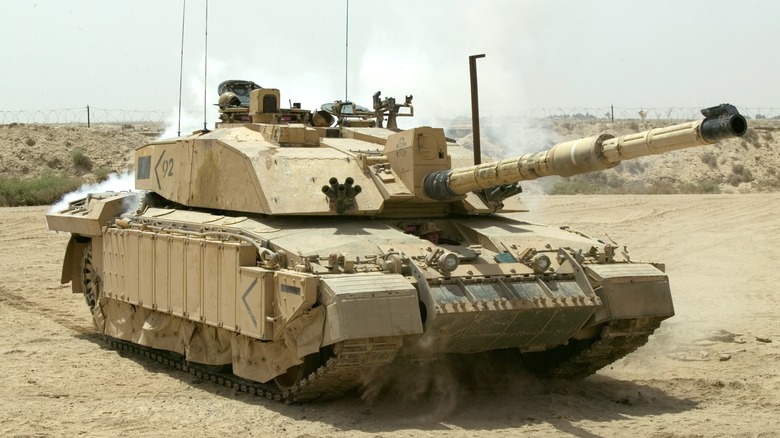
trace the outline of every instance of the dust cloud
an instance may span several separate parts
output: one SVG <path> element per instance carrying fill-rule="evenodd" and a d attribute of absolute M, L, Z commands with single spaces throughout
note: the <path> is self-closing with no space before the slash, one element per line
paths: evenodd
<path fill-rule="evenodd" d="M 368 402 L 376 402 L 381 400 L 385 403 L 402 406 L 411 403 L 417 406 L 416 412 L 409 413 L 404 417 L 423 422 L 437 421 L 446 417 L 456 410 L 465 395 L 465 389 L 462 383 L 457 380 L 453 362 L 445 359 L 438 358 L 434 361 L 420 361 L 416 362 L 400 359 L 389 366 L 369 372 L 362 376 L 361 387 L 361 398 Z M 420 410 L 418 406 L 426 406 L 425 410 Z"/>
<path fill-rule="evenodd" d="M 503 397 L 513 393 L 532 398 L 543 394 L 552 382 L 538 378 L 525 369 L 519 350 L 504 350 L 482 353 L 441 355 L 431 356 L 431 360 L 409 360 L 401 357 L 390 365 L 364 374 L 361 380 L 361 399 L 375 406 L 382 406 L 385 410 L 399 411 L 397 415 L 413 422 L 425 423 L 442 420 L 457 412 L 463 411 L 478 396 L 496 396 Z"/>

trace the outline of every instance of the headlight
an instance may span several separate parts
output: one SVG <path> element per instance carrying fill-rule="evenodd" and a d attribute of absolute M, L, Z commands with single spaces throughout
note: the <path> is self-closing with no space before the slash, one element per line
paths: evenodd
<path fill-rule="evenodd" d="M 530 267 L 532 268 L 535 273 L 540 274 L 545 272 L 550 268 L 551 262 L 549 258 L 545 255 L 536 255 L 530 263 Z"/>
<path fill-rule="evenodd" d="M 442 271 L 447 272 L 451 272 L 455 270 L 459 265 L 459 260 L 456 254 L 448 252 L 443 255 L 439 257 L 437 261 L 437 265 Z"/>

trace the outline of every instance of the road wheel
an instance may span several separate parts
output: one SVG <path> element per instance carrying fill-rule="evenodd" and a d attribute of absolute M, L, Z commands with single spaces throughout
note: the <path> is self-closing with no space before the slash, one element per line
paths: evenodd
<path fill-rule="evenodd" d="M 88 305 L 91 309 L 95 307 L 99 293 L 100 281 L 99 277 L 95 270 L 92 260 L 92 245 L 91 243 L 87 245 L 82 258 L 81 269 L 81 274 L 82 290 Z"/>

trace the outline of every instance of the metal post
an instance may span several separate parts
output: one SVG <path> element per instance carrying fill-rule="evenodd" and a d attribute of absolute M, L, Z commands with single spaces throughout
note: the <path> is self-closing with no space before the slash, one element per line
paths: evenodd
<path fill-rule="evenodd" d="M 86 108 L 87 112 L 87 116 L 88 128 L 90 127 L 90 112 L 89 105 L 87 105 Z"/>
<path fill-rule="evenodd" d="M 614 107 L 615 106 L 611 105 L 611 122 L 614 123 Z"/>
<path fill-rule="evenodd" d="M 179 91 L 178 114 L 178 120 L 177 137 L 181 137 L 181 120 L 182 98 L 183 71 L 183 54 L 184 48 L 185 26 L 186 0 L 183 0 L 182 19 L 181 47 L 180 60 L 180 72 Z"/>
<path fill-rule="evenodd" d="M 349 50 L 348 52 L 349 29 L 349 0 L 346 0 L 346 8 L 345 31 L 345 102 L 348 102 L 348 56 Z"/>
<path fill-rule="evenodd" d="M 474 164 L 476 165 L 481 163 L 480 130 L 479 123 L 478 89 L 477 80 L 476 59 L 485 57 L 486 56 L 483 54 L 469 56 L 470 79 L 471 91 L 472 119 L 472 127 L 474 160 Z"/>

